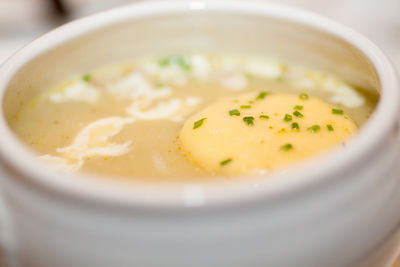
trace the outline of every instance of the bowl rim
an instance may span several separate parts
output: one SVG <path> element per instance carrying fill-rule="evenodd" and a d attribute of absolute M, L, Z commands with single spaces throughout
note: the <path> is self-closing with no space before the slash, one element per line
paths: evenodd
<path fill-rule="evenodd" d="M 0 131 L 2 135 L 0 142 L 0 157 L 3 164 L 16 174 L 10 179 L 18 179 L 45 192 L 79 202 L 101 203 L 119 207 L 141 207 L 158 209 L 172 208 L 177 209 L 195 207 L 216 207 L 242 203 L 252 203 L 260 200 L 265 201 L 288 198 L 290 195 L 322 186 L 333 179 L 339 180 L 344 172 L 360 166 L 362 160 L 374 153 L 390 135 L 395 124 L 398 120 L 399 101 L 398 82 L 394 68 L 384 54 L 367 38 L 349 28 L 314 13 L 294 7 L 276 3 L 227 1 L 211 1 L 201 0 L 188 2 L 176 1 L 172 2 L 168 1 L 136 3 L 106 11 L 73 21 L 51 31 L 22 48 L 0 66 L 0 109 L 3 114 L 3 99 L 8 83 L 16 72 L 25 64 L 37 56 L 67 41 L 102 27 L 116 23 L 169 13 L 201 11 L 212 12 L 234 12 L 272 17 L 308 26 L 339 38 L 359 49 L 373 64 L 380 80 L 382 90 L 379 102 L 373 114 L 356 136 L 347 143 L 346 149 L 337 149 L 324 154 L 312 161 L 307 160 L 283 173 L 273 174 L 271 178 L 259 177 L 239 180 L 233 183 L 215 182 L 200 184 L 165 185 L 140 182 L 120 182 L 105 178 L 101 179 L 81 174 L 69 174 L 60 172 L 52 167 L 32 159 L 33 153 L 12 133 L 3 115 L 0 119 Z M 315 168 L 315 163 L 324 168 Z M 279 179 L 273 178 L 279 175 Z"/>

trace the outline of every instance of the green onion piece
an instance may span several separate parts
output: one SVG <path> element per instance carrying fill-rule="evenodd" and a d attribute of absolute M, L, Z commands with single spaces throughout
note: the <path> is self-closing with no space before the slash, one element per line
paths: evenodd
<path fill-rule="evenodd" d="M 293 149 L 293 145 L 289 143 L 287 144 L 286 144 L 282 146 L 281 147 L 282 150 L 287 151 L 292 150 Z"/>
<path fill-rule="evenodd" d="M 304 100 L 308 100 L 309 98 L 308 94 L 304 93 L 301 93 L 299 96 L 300 99 Z"/>
<path fill-rule="evenodd" d="M 304 106 L 300 105 L 296 105 L 296 107 L 295 105 L 293 109 L 298 110 L 303 110 Z"/>
<path fill-rule="evenodd" d="M 158 63 L 159 65 L 164 67 L 169 65 L 170 63 L 170 59 L 168 56 L 167 58 L 163 58 L 159 60 L 158 59 Z"/>
<path fill-rule="evenodd" d="M 294 130 L 299 130 L 299 124 L 297 122 L 293 122 L 291 125 L 291 128 Z"/>
<path fill-rule="evenodd" d="M 179 66 L 183 69 L 187 71 L 190 71 L 191 70 L 191 66 L 188 61 L 184 57 L 180 56 L 175 58 L 174 59 L 176 63 L 175 64 Z"/>
<path fill-rule="evenodd" d="M 161 88 L 165 86 L 164 83 L 160 82 L 157 82 L 155 85 L 156 88 Z"/>
<path fill-rule="evenodd" d="M 293 114 L 295 116 L 299 118 L 305 117 L 303 115 L 303 114 L 298 111 L 294 111 Z"/>
<path fill-rule="evenodd" d="M 163 58 L 158 61 L 158 64 L 163 67 L 165 67 L 171 65 L 176 65 L 183 69 L 184 70 L 188 71 L 191 70 L 191 66 L 186 58 L 182 56 L 171 56 L 169 57 Z"/>
<path fill-rule="evenodd" d="M 227 158 L 229 159 L 226 159 L 220 162 L 221 167 L 222 166 L 226 165 L 232 161 L 234 159 L 230 158 Z"/>
<path fill-rule="evenodd" d="M 247 80 L 249 80 L 253 79 L 253 75 L 249 73 L 246 73 L 244 74 Z"/>
<path fill-rule="evenodd" d="M 308 129 L 306 129 L 312 133 L 316 133 L 320 130 L 320 126 L 318 125 L 314 125 L 310 127 Z"/>
<path fill-rule="evenodd" d="M 272 93 L 268 92 L 262 91 L 264 92 L 260 92 L 256 98 L 256 100 L 261 100 L 263 99 L 268 95 Z"/>
<path fill-rule="evenodd" d="M 270 118 L 269 116 L 265 115 L 260 115 L 259 118 L 263 119 L 267 119 L 266 120 Z"/>
<path fill-rule="evenodd" d="M 285 114 L 285 115 L 283 119 L 285 122 L 289 122 L 292 121 L 292 116 L 289 114 Z"/>
<path fill-rule="evenodd" d="M 202 126 L 204 122 L 207 118 L 203 118 L 199 120 L 194 123 L 193 129 L 196 129 Z"/>
<path fill-rule="evenodd" d="M 279 76 L 275 79 L 277 82 L 284 82 L 285 81 L 285 77 L 283 75 L 281 75 Z"/>
<path fill-rule="evenodd" d="M 237 109 L 232 109 L 234 110 L 230 110 L 229 113 L 230 116 L 240 116 L 240 111 Z"/>
<path fill-rule="evenodd" d="M 92 78 L 90 74 L 85 74 L 87 75 L 82 76 L 82 80 L 85 82 L 90 82 Z"/>
<path fill-rule="evenodd" d="M 251 105 L 241 105 L 240 108 L 243 109 L 250 109 L 251 107 Z"/>
<path fill-rule="evenodd" d="M 339 115 L 343 115 L 344 113 L 345 112 L 341 109 L 334 109 L 333 107 L 332 112 L 332 114 Z"/>
<path fill-rule="evenodd" d="M 243 121 L 247 123 L 247 125 L 251 126 L 254 125 L 254 117 L 250 116 L 248 117 L 243 117 Z"/>
<path fill-rule="evenodd" d="M 332 125 L 329 124 L 327 125 L 326 126 L 329 132 L 330 131 L 334 131 L 334 129 Z"/>

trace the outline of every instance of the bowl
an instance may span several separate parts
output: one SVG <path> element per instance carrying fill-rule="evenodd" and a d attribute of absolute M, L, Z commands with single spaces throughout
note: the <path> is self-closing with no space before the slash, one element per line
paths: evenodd
<path fill-rule="evenodd" d="M 90 16 L 67 24 L 50 32 L 26 46 L 9 58 L 0 68 L 0 96 L 1 100 L 0 139 L 0 249 L 4 262 L 10 266 L 50 267 L 163 266 L 185 267 L 210 266 L 220 267 L 267 266 L 325 267 L 336 266 L 385 266 L 393 256 L 394 245 L 384 247 L 400 222 L 400 180 L 399 87 L 394 69 L 383 53 L 367 39 L 350 29 L 312 13 L 283 5 L 257 2 L 213 1 L 153 2 L 130 5 Z M 56 84 L 68 76 L 83 73 L 98 66 L 139 58 L 146 55 L 195 53 L 263 54 L 272 55 L 278 58 L 328 72 L 369 90 L 377 91 L 381 98 L 371 117 L 344 149 L 329 152 L 278 174 L 229 182 L 186 184 L 154 184 L 142 182 L 117 182 L 107 178 L 63 173 L 34 159 L 34 154 L 11 131 L 7 121 L 22 105 L 44 90 Z"/>

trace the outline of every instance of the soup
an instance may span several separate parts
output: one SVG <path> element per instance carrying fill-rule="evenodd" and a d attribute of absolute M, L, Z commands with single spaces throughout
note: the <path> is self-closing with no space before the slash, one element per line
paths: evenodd
<path fill-rule="evenodd" d="M 285 168 L 296 162 L 337 146 L 342 146 L 368 118 L 377 103 L 378 95 L 349 84 L 337 78 L 319 71 L 260 57 L 219 55 L 189 55 L 145 59 L 103 67 L 69 79 L 38 96 L 16 113 L 10 121 L 11 127 L 22 140 L 39 154 L 39 158 L 66 171 L 84 171 L 105 174 L 116 178 L 157 180 L 214 179 L 220 177 L 240 177 L 244 175 L 258 175 Z"/>

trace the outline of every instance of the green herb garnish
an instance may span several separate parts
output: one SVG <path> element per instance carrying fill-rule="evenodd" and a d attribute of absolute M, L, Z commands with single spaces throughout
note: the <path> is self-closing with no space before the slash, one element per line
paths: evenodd
<path fill-rule="evenodd" d="M 334 131 L 334 129 L 332 125 L 329 124 L 327 125 L 326 126 L 329 132 L 330 131 Z"/>
<path fill-rule="evenodd" d="M 299 118 L 305 117 L 303 115 L 303 114 L 298 111 L 294 111 L 293 114 L 295 116 Z"/>
<path fill-rule="evenodd" d="M 163 67 L 165 67 L 171 65 L 176 65 L 183 69 L 184 70 L 188 71 L 191 70 L 191 66 L 186 58 L 182 56 L 171 56 L 169 57 L 163 58 L 158 61 L 158 64 Z"/>
<path fill-rule="evenodd" d="M 306 129 L 312 133 L 316 133 L 320 130 L 320 126 L 318 125 L 314 125 L 310 127 L 308 129 Z"/>
<path fill-rule="evenodd" d="M 182 68 L 183 69 L 187 71 L 190 71 L 191 70 L 191 66 L 187 60 L 183 57 L 178 57 L 176 60 L 176 64 Z"/>
<path fill-rule="evenodd" d="M 240 108 L 243 109 L 250 109 L 251 107 L 251 105 L 241 105 Z"/>
<path fill-rule="evenodd" d="M 289 114 L 285 114 L 285 115 L 283 119 L 285 122 L 289 122 L 292 121 L 292 116 Z"/>
<path fill-rule="evenodd" d="M 156 88 L 161 88 L 165 86 L 164 83 L 160 82 L 158 82 L 155 84 Z"/>
<path fill-rule="evenodd" d="M 196 129 L 202 126 L 204 122 L 207 118 L 203 118 L 195 122 L 194 123 L 193 129 Z"/>
<path fill-rule="evenodd" d="M 226 165 L 232 161 L 232 158 L 227 158 L 229 159 L 226 159 L 220 162 L 221 167 L 222 166 Z"/>
<path fill-rule="evenodd" d="M 267 92 L 263 91 L 265 92 L 260 92 L 256 98 L 256 100 L 261 100 L 263 99 L 268 95 L 272 93 L 268 92 Z"/>
<path fill-rule="evenodd" d="M 168 56 L 167 58 L 163 58 L 159 60 L 158 59 L 158 63 L 159 65 L 164 67 L 169 65 L 170 63 L 170 59 Z"/>
<path fill-rule="evenodd" d="M 285 77 L 282 75 L 280 76 L 278 76 L 275 80 L 278 82 L 284 82 L 285 81 Z"/>
<path fill-rule="evenodd" d="M 269 119 L 270 117 L 266 115 L 260 115 L 259 118 L 264 119 Z"/>
<path fill-rule="evenodd" d="M 292 150 L 293 149 L 293 145 L 289 143 L 287 144 L 286 144 L 282 146 L 281 147 L 282 150 L 287 151 Z"/>
<path fill-rule="evenodd" d="M 291 125 L 291 128 L 294 130 L 299 130 L 299 124 L 297 122 L 293 122 Z"/>
<path fill-rule="evenodd" d="M 300 99 L 304 100 L 308 100 L 309 99 L 309 95 L 305 93 L 301 93 L 299 96 Z"/>
<path fill-rule="evenodd" d="M 254 125 L 254 117 L 250 116 L 248 117 L 243 117 L 243 121 L 247 123 L 247 125 L 251 126 Z"/>
<path fill-rule="evenodd" d="M 249 80 L 253 79 L 253 75 L 249 73 L 246 73 L 244 74 L 247 80 Z"/>
<path fill-rule="evenodd" d="M 240 116 L 240 111 L 237 109 L 232 109 L 234 110 L 230 110 L 229 113 L 230 116 Z"/>
<path fill-rule="evenodd" d="M 293 107 L 293 109 L 298 110 L 303 110 L 304 106 L 300 105 L 297 105 Z"/>
<path fill-rule="evenodd" d="M 90 82 L 92 78 L 90 74 L 85 74 L 87 75 L 82 76 L 82 80 L 85 82 Z"/>
<path fill-rule="evenodd" d="M 345 112 L 341 109 L 334 109 L 333 107 L 332 112 L 332 114 L 339 115 L 343 115 L 344 113 Z"/>

